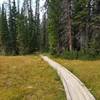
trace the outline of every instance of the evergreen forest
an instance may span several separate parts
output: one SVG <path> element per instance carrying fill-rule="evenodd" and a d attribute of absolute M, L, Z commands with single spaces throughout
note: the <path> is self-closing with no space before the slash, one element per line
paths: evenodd
<path fill-rule="evenodd" d="M 35 7 L 33 7 L 33 0 L 22 0 L 20 3 L 20 0 L 7 0 L 9 1 L 3 3 L 0 7 L 0 54 L 3 55 L 22 55 L 31 54 L 35 52 L 50 52 L 51 54 L 69 56 L 67 55 L 78 57 L 78 55 L 89 55 L 93 57 L 100 55 L 100 0 L 45 0 L 44 6 L 40 7 L 41 0 L 35 0 Z M 41 14 L 42 11 L 42 18 L 40 18 Z"/>

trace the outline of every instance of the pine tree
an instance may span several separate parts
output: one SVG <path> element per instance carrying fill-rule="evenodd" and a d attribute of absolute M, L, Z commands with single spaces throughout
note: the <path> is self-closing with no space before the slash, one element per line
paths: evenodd
<path fill-rule="evenodd" d="M 29 40 L 28 36 L 29 38 L 29 34 L 28 30 L 29 32 L 28 27 L 28 19 L 25 13 L 26 12 L 28 12 L 25 10 L 28 10 L 27 6 L 27 2 L 28 1 L 24 0 L 23 5 L 21 10 L 21 14 L 20 11 L 17 16 L 17 35 L 18 33 L 17 37 L 17 41 L 19 52 L 19 54 L 28 54 L 29 52 L 29 41 L 27 40 Z"/>
<path fill-rule="evenodd" d="M 1 5 L 0 7 L 0 55 L 1 53 L 1 48 L 2 50 L 1 45 L 1 12 L 2 14 L 1 9 Z"/>
<path fill-rule="evenodd" d="M 9 34 L 7 21 L 5 7 L 4 9 L 4 4 L 2 4 L 2 8 L 1 21 L 1 32 L 0 36 L 1 40 L 1 50 L 4 55 L 8 55 L 9 53 L 9 45 L 10 47 L 9 42 Z"/>
<path fill-rule="evenodd" d="M 19 54 L 26 54 L 26 49 L 27 47 L 26 42 L 27 44 L 26 31 L 27 33 L 26 28 L 27 30 L 26 25 L 25 18 L 23 14 L 22 13 L 18 15 L 17 18 L 17 35 L 18 33 L 17 38 L 17 45 L 19 50 Z"/>
<path fill-rule="evenodd" d="M 100 41 L 100 23 L 99 25 L 100 21 L 100 1 L 98 0 L 94 0 L 93 13 L 91 17 L 91 24 L 90 22 L 91 26 L 91 29 L 90 27 L 91 31 L 91 32 L 89 36 L 90 41 L 89 42 L 89 53 L 93 53 L 91 54 L 96 55 L 100 54 L 100 45 L 99 47 Z"/>
<path fill-rule="evenodd" d="M 35 41 L 34 35 L 35 33 L 35 22 L 33 14 L 32 5 L 32 0 L 29 0 L 29 4 L 28 15 L 29 19 L 28 17 L 29 21 L 29 53 L 33 53 L 31 52 L 35 51 L 35 44 L 36 46 Z"/>
<path fill-rule="evenodd" d="M 36 0 L 36 4 L 35 13 L 35 23 L 36 27 L 35 32 L 36 44 L 36 49 L 39 50 L 40 50 L 40 20 L 39 15 L 40 17 L 39 6 L 40 0 Z"/>
<path fill-rule="evenodd" d="M 79 50 L 77 51 L 84 49 L 86 49 L 88 44 L 88 35 L 86 31 L 87 31 L 87 25 L 88 27 L 87 21 L 88 13 L 87 4 L 87 0 L 75 0 L 73 3 L 73 10 L 72 23 L 73 27 L 72 25 L 73 29 L 73 33 L 74 31 L 73 37 L 74 35 L 73 41 L 74 45 L 73 43 L 74 47 L 74 50 Z"/>
<path fill-rule="evenodd" d="M 48 42 L 49 42 L 48 38 L 47 25 L 47 19 L 46 14 L 47 16 L 46 11 L 43 15 L 43 17 L 41 25 L 41 42 L 40 40 L 41 44 L 41 50 L 44 51 L 48 51 Z"/>
<path fill-rule="evenodd" d="M 58 37 L 59 27 L 59 23 L 60 11 L 59 7 L 60 9 L 60 2 L 62 1 L 58 0 L 51 0 L 51 1 L 47 3 L 49 3 L 48 6 L 48 28 L 49 38 L 49 42 L 50 48 L 49 46 L 51 53 L 56 53 L 60 50 L 58 49 L 59 43 Z"/>
<path fill-rule="evenodd" d="M 10 39 L 10 46 L 11 50 L 10 50 L 12 55 L 14 55 L 18 54 L 17 43 L 16 44 L 17 39 L 16 41 L 17 34 L 16 27 L 16 16 L 17 14 L 16 9 L 16 5 L 15 0 L 13 0 L 13 4 L 11 8 L 11 1 L 9 0 L 9 8 L 10 12 L 9 17 L 9 25 Z"/>

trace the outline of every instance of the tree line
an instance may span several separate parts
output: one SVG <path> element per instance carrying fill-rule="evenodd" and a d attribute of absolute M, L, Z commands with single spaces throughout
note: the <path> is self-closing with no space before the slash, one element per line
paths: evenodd
<path fill-rule="evenodd" d="M 33 7 L 32 0 L 23 0 L 23 5 L 21 8 L 20 5 L 19 0 L 17 0 L 17 4 L 15 0 L 12 1 L 8 0 L 8 9 L 6 9 L 6 4 L 2 4 L 2 6 L 0 10 L 0 50 L 1 54 L 7 55 L 26 54 L 30 54 L 37 51 L 48 51 L 52 53 L 53 54 L 63 54 L 66 52 L 81 52 L 92 55 L 96 55 L 100 54 L 100 45 L 99 47 L 100 41 L 100 0 L 46 0 L 44 5 L 43 8 L 44 10 L 42 19 L 40 22 L 40 8 L 39 3 L 40 5 L 40 0 L 36 0 L 35 8 L 33 10 Z M 34 11 L 35 13 L 32 12 Z"/>

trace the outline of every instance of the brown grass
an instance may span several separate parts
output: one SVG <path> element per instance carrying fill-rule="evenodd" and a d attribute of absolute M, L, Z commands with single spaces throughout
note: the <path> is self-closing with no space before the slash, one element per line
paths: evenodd
<path fill-rule="evenodd" d="M 64 90 L 59 78 L 54 70 L 47 65 L 43 60 L 38 57 L 40 56 L 25 56 L 11 57 L 6 57 L 0 56 L 0 100 L 66 100 Z"/>

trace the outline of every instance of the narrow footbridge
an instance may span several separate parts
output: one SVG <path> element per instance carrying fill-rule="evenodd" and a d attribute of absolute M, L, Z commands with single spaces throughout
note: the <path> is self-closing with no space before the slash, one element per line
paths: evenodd
<path fill-rule="evenodd" d="M 50 66 L 56 70 L 60 78 L 61 79 L 64 86 L 64 87 L 66 94 L 67 100 L 95 100 L 94 96 L 93 96 L 83 83 L 74 75 L 69 71 L 61 65 L 47 57 L 48 56 L 42 56 L 41 54 L 42 59 L 47 62 Z"/>

